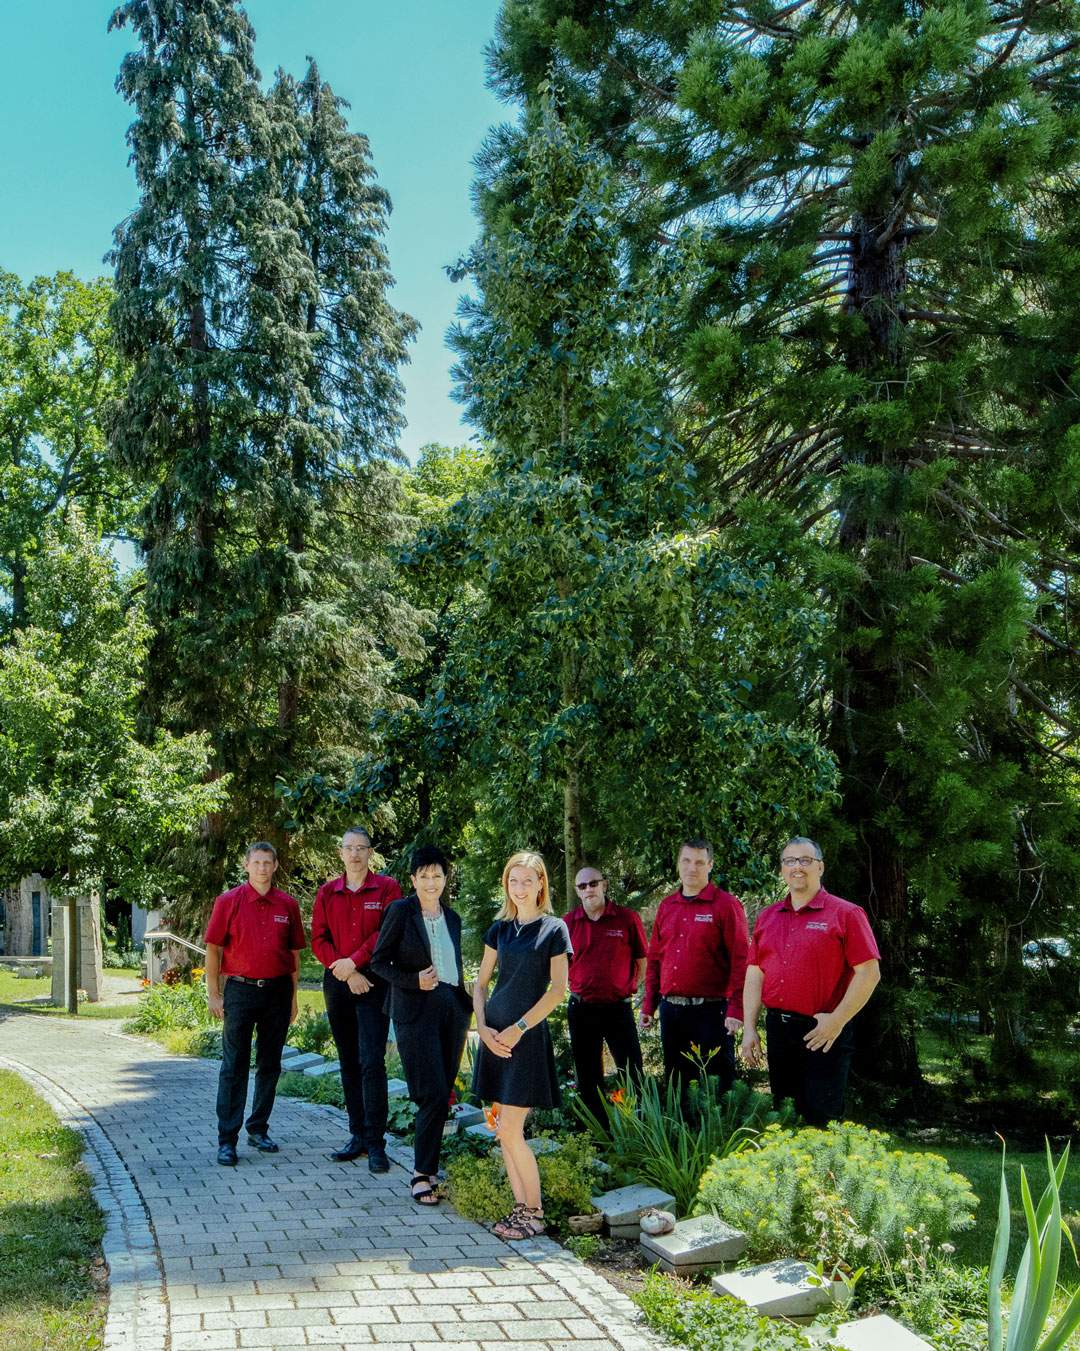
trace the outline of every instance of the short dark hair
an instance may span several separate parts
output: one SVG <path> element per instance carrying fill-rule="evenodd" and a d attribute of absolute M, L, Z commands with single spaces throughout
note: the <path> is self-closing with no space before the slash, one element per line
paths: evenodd
<path fill-rule="evenodd" d="M 372 840 L 370 834 L 367 829 L 359 826 L 349 826 L 344 830 L 341 838 L 343 843 L 345 838 L 351 835 L 359 835 L 364 837 L 368 846 L 372 846 Z"/>
<path fill-rule="evenodd" d="M 713 858 L 713 846 L 709 840 L 702 838 L 688 838 L 680 842 L 676 856 L 678 859 L 684 849 L 705 850 L 709 856 L 710 862 Z"/>
<path fill-rule="evenodd" d="M 250 843 L 245 850 L 244 858 L 246 862 L 250 855 L 256 852 L 265 852 L 270 854 L 276 862 L 278 859 L 278 854 L 274 845 L 268 841 L 262 840 Z"/>
<path fill-rule="evenodd" d="M 805 845 L 813 848 L 817 861 L 823 861 L 823 854 L 820 845 L 814 840 L 808 837 L 796 836 L 788 839 L 781 847 L 780 854 L 782 855 L 789 846 L 794 845 Z"/>
<path fill-rule="evenodd" d="M 409 871 L 411 876 L 416 875 L 422 868 L 437 866 L 441 868 L 445 875 L 449 875 L 450 865 L 448 857 L 442 849 L 434 845 L 425 845 L 415 848 L 410 857 Z"/>

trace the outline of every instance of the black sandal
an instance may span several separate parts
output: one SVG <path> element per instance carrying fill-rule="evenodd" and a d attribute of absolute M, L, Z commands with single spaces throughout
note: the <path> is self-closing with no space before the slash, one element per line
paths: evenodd
<path fill-rule="evenodd" d="M 424 1206 L 433 1206 L 439 1203 L 439 1195 L 435 1185 L 435 1179 L 429 1175 L 416 1173 L 412 1178 L 409 1185 L 413 1201 Z"/>

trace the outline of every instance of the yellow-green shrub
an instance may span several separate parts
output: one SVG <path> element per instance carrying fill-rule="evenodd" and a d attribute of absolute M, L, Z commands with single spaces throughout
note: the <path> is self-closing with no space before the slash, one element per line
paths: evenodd
<path fill-rule="evenodd" d="M 558 1149 L 538 1155 L 538 1164 L 545 1217 L 550 1228 L 561 1231 L 569 1215 L 586 1213 L 592 1209 L 591 1198 L 595 1183 L 595 1157 L 592 1144 L 586 1136 L 574 1136 L 560 1141 Z M 451 1199 L 456 1208 L 468 1218 L 483 1222 L 492 1222 L 507 1214 L 514 1202 L 499 1148 L 481 1157 L 461 1154 L 446 1166 Z"/>
<path fill-rule="evenodd" d="M 759 1261 L 790 1254 L 872 1267 L 878 1246 L 891 1261 L 903 1255 L 905 1232 L 922 1228 L 931 1244 L 939 1244 L 953 1232 L 972 1226 L 977 1199 L 965 1177 L 949 1171 L 946 1160 L 938 1155 L 891 1150 L 887 1135 L 846 1122 L 826 1130 L 769 1128 L 761 1138 L 760 1148 L 715 1161 L 702 1177 L 694 1213 L 713 1213 L 748 1234 L 747 1256 Z"/>

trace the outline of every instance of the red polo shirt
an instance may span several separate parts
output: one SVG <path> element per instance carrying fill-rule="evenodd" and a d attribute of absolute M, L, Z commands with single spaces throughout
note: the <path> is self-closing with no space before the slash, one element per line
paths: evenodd
<path fill-rule="evenodd" d="M 745 913 L 738 899 L 710 882 L 696 897 L 687 899 L 678 891 L 664 898 L 658 908 L 649 945 L 643 1013 L 650 1015 L 656 1010 L 661 996 L 673 995 L 728 999 L 727 1016 L 742 1018 L 742 995 L 748 947 L 748 929 Z"/>
<path fill-rule="evenodd" d="M 359 970 L 366 967 L 374 951 L 383 914 L 387 906 L 402 895 L 400 887 L 392 877 L 369 872 L 362 885 L 355 891 L 348 887 L 345 875 L 327 881 L 318 890 L 313 910 L 312 931 L 312 949 L 319 961 L 327 968 L 343 956 L 351 958 Z"/>
<path fill-rule="evenodd" d="M 763 1002 L 766 1007 L 811 1016 L 832 1012 L 840 1004 L 850 982 L 855 966 L 880 957 L 876 941 L 863 908 L 821 889 L 804 907 L 795 910 L 790 895 L 759 912 L 747 962 L 763 971 Z"/>
<path fill-rule="evenodd" d="M 263 897 L 249 882 L 224 893 L 216 899 L 205 933 L 205 942 L 223 948 L 222 975 L 239 975 L 254 979 L 266 979 L 293 974 L 296 964 L 295 952 L 307 947 L 299 905 L 293 897 L 273 886 Z"/>
<path fill-rule="evenodd" d="M 628 998 L 637 988 L 636 963 L 646 955 L 647 948 L 642 921 L 636 912 L 609 902 L 595 920 L 590 919 L 583 905 L 578 905 L 564 916 L 573 949 L 569 970 L 570 991 L 584 1000 L 594 1002 L 612 1002 Z"/>

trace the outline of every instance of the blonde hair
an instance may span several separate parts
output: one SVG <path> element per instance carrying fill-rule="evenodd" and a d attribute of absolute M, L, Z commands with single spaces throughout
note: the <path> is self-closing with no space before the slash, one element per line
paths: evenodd
<path fill-rule="evenodd" d="M 503 869 L 502 878 L 503 904 L 496 917 L 499 920 L 514 919 L 517 914 L 517 907 L 509 895 L 508 880 L 511 870 L 516 867 L 525 867 L 535 871 L 540 881 L 540 890 L 537 900 L 538 910 L 542 913 L 551 913 L 550 885 L 544 859 L 537 853 L 529 851 L 519 851 L 511 856 Z"/>

